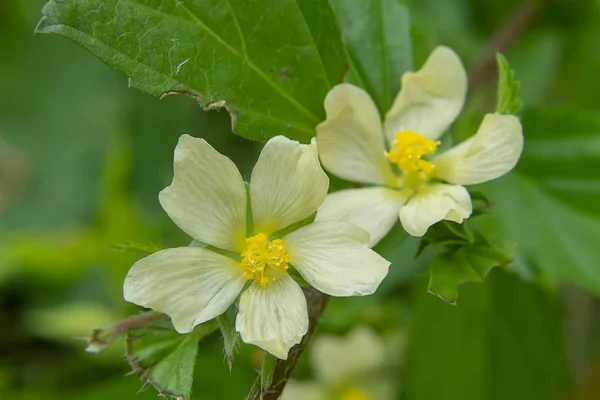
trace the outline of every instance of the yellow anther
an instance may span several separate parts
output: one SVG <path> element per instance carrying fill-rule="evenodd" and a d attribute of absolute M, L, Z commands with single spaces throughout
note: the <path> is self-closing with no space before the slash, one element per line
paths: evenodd
<path fill-rule="evenodd" d="M 404 172 L 416 172 L 421 171 L 428 176 L 433 170 L 435 165 L 427 161 L 422 159 L 422 156 L 434 154 L 440 142 L 433 141 L 411 130 L 404 130 L 396 134 L 392 149 L 388 152 L 388 160 L 397 165 L 400 170 Z"/>
<path fill-rule="evenodd" d="M 271 276 L 275 280 L 277 276 L 287 271 L 288 265 L 290 259 L 282 239 L 277 239 L 270 241 L 266 235 L 260 233 L 246 239 L 247 248 L 241 254 L 242 258 L 241 263 L 246 279 L 256 279 L 263 288 L 268 284 Z"/>
<path fill-rule="evenodd" d="M 371 400 L 372 398 L 368 394 L 358 388 L 350 387 L 345 390 L 341 393 L 340 400 Z"/>

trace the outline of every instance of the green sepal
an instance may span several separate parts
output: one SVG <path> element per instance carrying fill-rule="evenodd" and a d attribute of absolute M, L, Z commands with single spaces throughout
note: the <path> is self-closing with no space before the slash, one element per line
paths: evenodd
<path fill-rule="evenodd" d="M 520 82 L 515 79 L 514 73 L 505 57 L 497 52 L 496 57 L 498 65 L 498 78 L 497 101 L 496 112 L 502 114 L 515 114 L 522 108 L 522 101 L 519 97 Z"/>
<path fill-rule="evenodd" d="M 133 370 L 145 384 L 149 384 L 155 387 L 161 396 L 172 397 L 178 400 L 186 400 L 190 399 L 193 380 L 194 367 L 198 352 L 198 344 L 200 340 L 218 328 L 216 321 L 212 320 L 196 327 L 190 334 L 180 334 L 174 330 L 170 321 L 163 321 L 129 332 L 126 342 L 126 357 Z"/>

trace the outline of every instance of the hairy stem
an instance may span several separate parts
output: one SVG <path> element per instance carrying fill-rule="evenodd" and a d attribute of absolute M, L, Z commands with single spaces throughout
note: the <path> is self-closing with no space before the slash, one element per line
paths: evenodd
<path fill-rule="evenodd" d="M 97 353 L 105 349 L 109 343 L 133 329 L 141 328 L 157 321 L 167 318 L 167 315 L 154 311 L 147 311 L 109 325 L 104 326 L 94 329 L 88 341 L 86 352 Z"/>
<path fill-rule="evenodd" d="M 301 342 L 290 350 L 287 360 L 276 360 L 271 374 L 272 378 L 269 388 L 263 388 L 260 377 L 258 377 L 245 400 L 275 400 L 279 399 L 284 389 L 286 384 L 297 363 L 299 358 L 305 349 L 315 330 L 323 310 L 330 297 L 319 292 L 311 287 L 304 287 L 303 290 L 307 300 L 309 319 L 309 328 Z"/>

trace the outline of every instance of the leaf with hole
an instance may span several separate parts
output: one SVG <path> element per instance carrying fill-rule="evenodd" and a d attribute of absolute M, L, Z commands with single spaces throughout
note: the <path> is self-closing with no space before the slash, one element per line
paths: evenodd
<path fill-rule="evenodd" d="M 201 105 L 208 109 L 226 107 L 232 115 L 233 132 L 247 138 L 262 141 L 279 134 L 306 142 L 314 135 L 314 126 L 324 119 L 323 99 L 330 88 L 341 81 L 346 67 L 342 44 L 328 0 L 299 1 L 293 0 L 270 1 L 266 0 L 102 0 L 50 0 L 43 9 L 43 16 L 35 32 L 61 35 L 84 47 L 111 67 L 127 75 L 131 86 L 156 97 L 177 93 L 185 93 L 198 99 Z"/>

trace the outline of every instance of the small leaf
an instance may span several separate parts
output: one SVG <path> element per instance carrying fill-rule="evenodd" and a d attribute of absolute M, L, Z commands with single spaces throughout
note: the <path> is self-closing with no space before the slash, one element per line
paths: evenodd
<path fill-rule="evenodd" d="M 217 321 L 223 338 L 225 354 L 230 371 L 233 365 L 233 358 L 240 335 L 235 328 L 235 322 L 237 310 L 237 306 L 234 304 L 223 314 L 217 317 Z"/>
<path fill-rule="evenodd" d="M 261 369 L 260 378 L 261 376 L 261 385 L 263 390 L 266 390 L 270 388 L 272 383 L 275 364 L 277 360 L 275 357 L 268 353 L 265 353 Z"/>
<path fill-rule="evenodd" d="M 43 16 L 35 32 L 61 35 L 84 47 L 111 67 L 127 75 L 131 86 L 158 98 L 175 93 L 184 93 L 195 97 L 205 109 L 225 108 L 231 113 L 234 133 L 253 140 L 262 141 L 279 134 L 307 142 L 313 137 L 315 125 L 324 119 L 323 99 L 330 88 L 341 81 L 346 67 L 341 39 L 328 0 L 299 1 L 293 0 L 230 0 L 226 1 L 196 0 L 50 0 L 43 9 Z"/>
<path fill-rule="evenodd" d="M 122 251 L 137 252 L 149 255 L 159 251 L 164 248 L 154 243 L 143 243 L 130 241 L 130 242 L 121 243 L 113 245 L 113 249 L 116 251 Z"/>
<path fill-rule="evenodd" d="M 371 95 L 383 115 L 389 109 L 400 87 L 400 81 L 403 73 L 412 69 L 412 43 L 410 35 L 410 24 L 408 10 L 396 0 L 351 1 L 342 0 L 331 0 L 332 7 L 341 30 L 350 66 L 350 72 L 348 80 L 362 87 Z"/>
<path fill-rule="evenodd" d="M 217 329 L 217 323 L 213 321 L 208 322 L 198 326 L 190 334 L 179 334 L 173 328 L 170 322 L 165 321 L 161 324 L 157 324 L 129 333 L 126 345 L 126 356 L 133 370 L 145 384 L 150 384 L 156 388 L 161 396 L 170 396 L 178 400 L 185 400 L 190 399 L 193 377 L 194 367 L 198 351 L 198 342 L 204 337 Z"/>
<path fill-rule="evenodd" d="M 448 246 L 446 250 L 434 257 L 431 263 L 429 273 L 429 282 L 428 291 L 451 304 L 456 304 L 458 287 L 461 283 L 472 281 L 478 282 L 482 281 L 493 267 L 507 265 L 511 262 L 511 258 L 503 252 L 490 244 L 480 235 L 476 234 L 475 242 L 458 247 L 454 246 Z"/>
<path fill-rule="evenodd" d="M 496 112 L 503 114 L 515 114 L 522 108 L 522 102 L 519 97 L 520 81 L 515 80 L 514 73 L 505 57 L 498 52 L 496 56 L 498 65 L 498 87 Z"/>
<path fill-rule="evenodd" d="M 421 239 L 417 253 L 417 256 L 421 255 L 428 246 L 443 245 L 450 246 L 448 245 L 461 246 L 471 244 L 474 240 L 471 232 L 470 232 L 466 221 L 461 224 L 450 221 L 444 220 L 435 224 L 429 228 L 425 236 Z"/>

